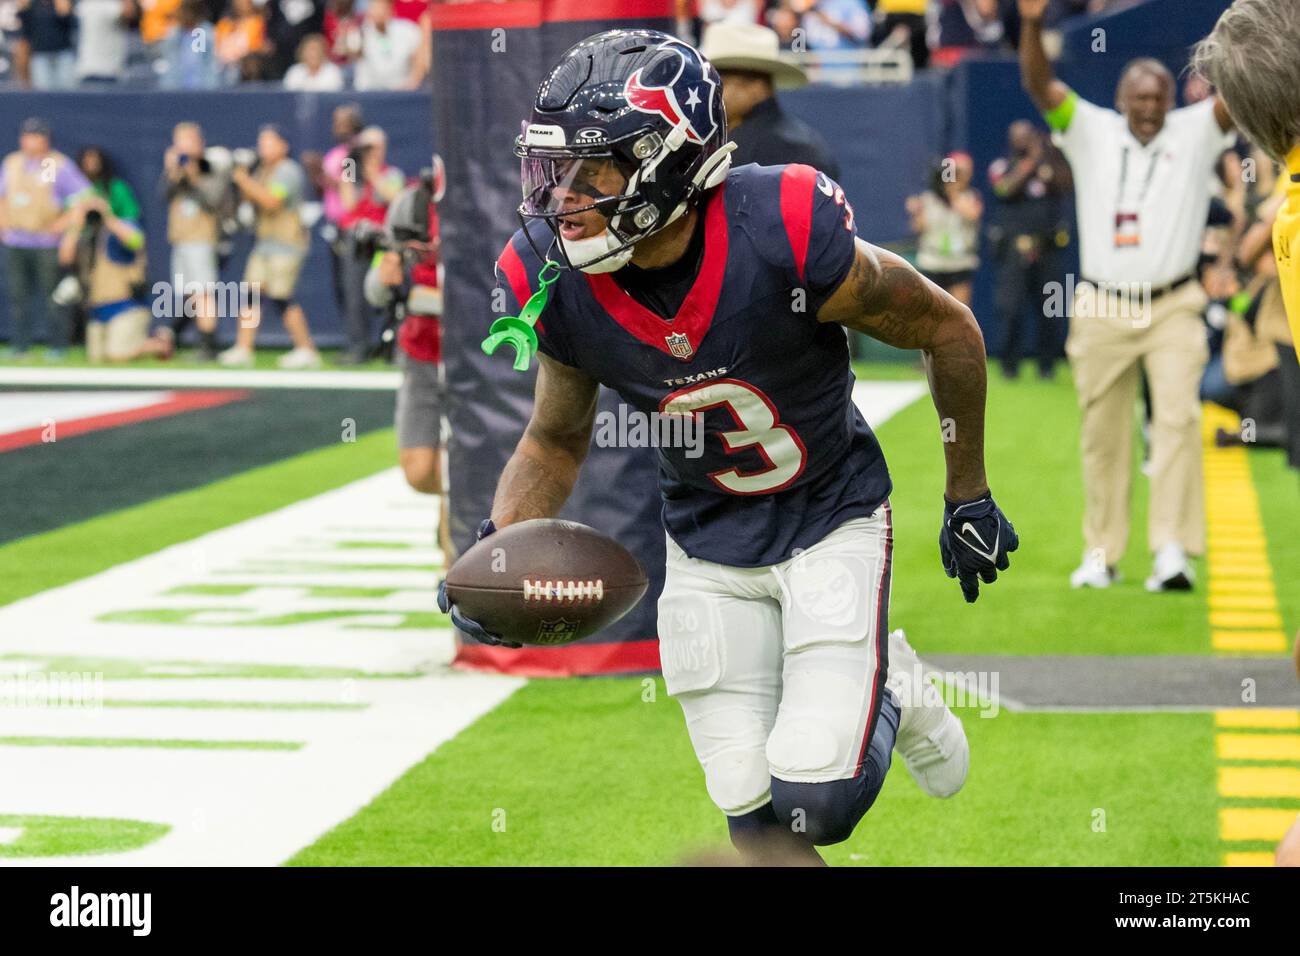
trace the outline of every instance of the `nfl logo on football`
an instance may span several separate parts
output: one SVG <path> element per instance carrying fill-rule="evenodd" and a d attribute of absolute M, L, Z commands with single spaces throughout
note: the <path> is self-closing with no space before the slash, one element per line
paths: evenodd
<path fill-rule="evenodd" d="M 665 340 L 672 355 L 680 359 L 689 359 L 693 354 L 694 350 L 686 335 L 679 332 L 666 335 Z"/>
<path fill-rule="evenodd" d="M 579 627 L 579 622 L 572 622 L 562 618 L 554 620 L 543 621 L 537 633 L 536 644 L 556 644 L 567 643 L 576 639 Z"/>

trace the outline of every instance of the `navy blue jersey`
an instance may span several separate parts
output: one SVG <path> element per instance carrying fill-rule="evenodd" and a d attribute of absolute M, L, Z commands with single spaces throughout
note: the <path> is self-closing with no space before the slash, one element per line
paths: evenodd
<path fill-rule="evenodd" d="M 689 556 L 732 566 L 753 567 L 776 564 L 817 543 L 846 520 L 873 514 L 892 486 L 880 446 L 850 397 L 853 385 L 846 331 L 837 324 L 817 322 L 816 311 L 847 276 L 855 255 L 853 214 L 839 186 L 807 165 L 761 167 L 750 164 L 737 169 L 703 201 L 704 250 L 697 278 L 675 317 L 667 321 L 637 302 L 608 274 L 561 273 L 537 325 L 540 350 L 556 361 L 581 370 L 618 393 L 626 403 L 644 414 L 700 416 L 705 428 L 702 447 L 659 447 L 663 521 L 669 534 Z M 498 277 L 515 310 L 537 287 L 542 263 L 522 229 L 510 240 L 498 261 Z M 552 238 L 544 223 L 533 223 L 532 241 L 545 250 Z"/>

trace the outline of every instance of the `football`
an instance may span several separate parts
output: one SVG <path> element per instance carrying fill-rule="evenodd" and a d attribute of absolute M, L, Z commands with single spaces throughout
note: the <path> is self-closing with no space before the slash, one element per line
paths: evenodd
<path fill-rule="evenodd" d="M 581 523 L 554 519 L 536 519 L 513 524 L 476 543 L 456 561 L 446 576 L 447 594 L 464 615 L 506 639 L 528 645 L 555 646 L 581 640 L 618 620 L 638 603 L 649 585 L 644 570 L 630 552 L 613 539 Z"/>

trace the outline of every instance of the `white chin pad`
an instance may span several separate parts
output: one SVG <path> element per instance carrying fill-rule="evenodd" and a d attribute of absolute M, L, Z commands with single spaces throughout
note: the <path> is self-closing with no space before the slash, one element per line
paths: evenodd
<path fill-rule="evenodd" d="M 608 273 L 622 268 L 631 258 L 633 251 L 631 246 L 611 255 L 606 255 L 619 246 L 620 241 L 607 230 L 596 236 L 577 240 L 560 239 L 570 263 L 573 267 L 590 274 Z"/>

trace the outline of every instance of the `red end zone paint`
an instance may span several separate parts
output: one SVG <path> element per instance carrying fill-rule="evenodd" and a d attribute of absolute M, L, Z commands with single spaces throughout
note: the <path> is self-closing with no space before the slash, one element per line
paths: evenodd
<path fill-rule="evenodd" d="M 60 421 L 56 419 L 53 424 L 56 441 L 82 434 L 133 423 L 226 404 L 245 399 L 252 393 L 247 390 L 202 390 L 171 393 L 171 397 L 165 401 L 127 410 Z M 43 436 L 48 426 L 37 426 L 0 435 L 0 453 L 31 445 L 43 443 Z"/>
<path fill-rule="evenodd" d="M 526 647 L 514 649 L 471 643 L 459 643 L 453 664 L 456 668 L 507 674 L 525 677 L 560 677 L 660 672 L 659 643 L 654 639 L 598 644 L 578 643 L 554 648 Z"/>

